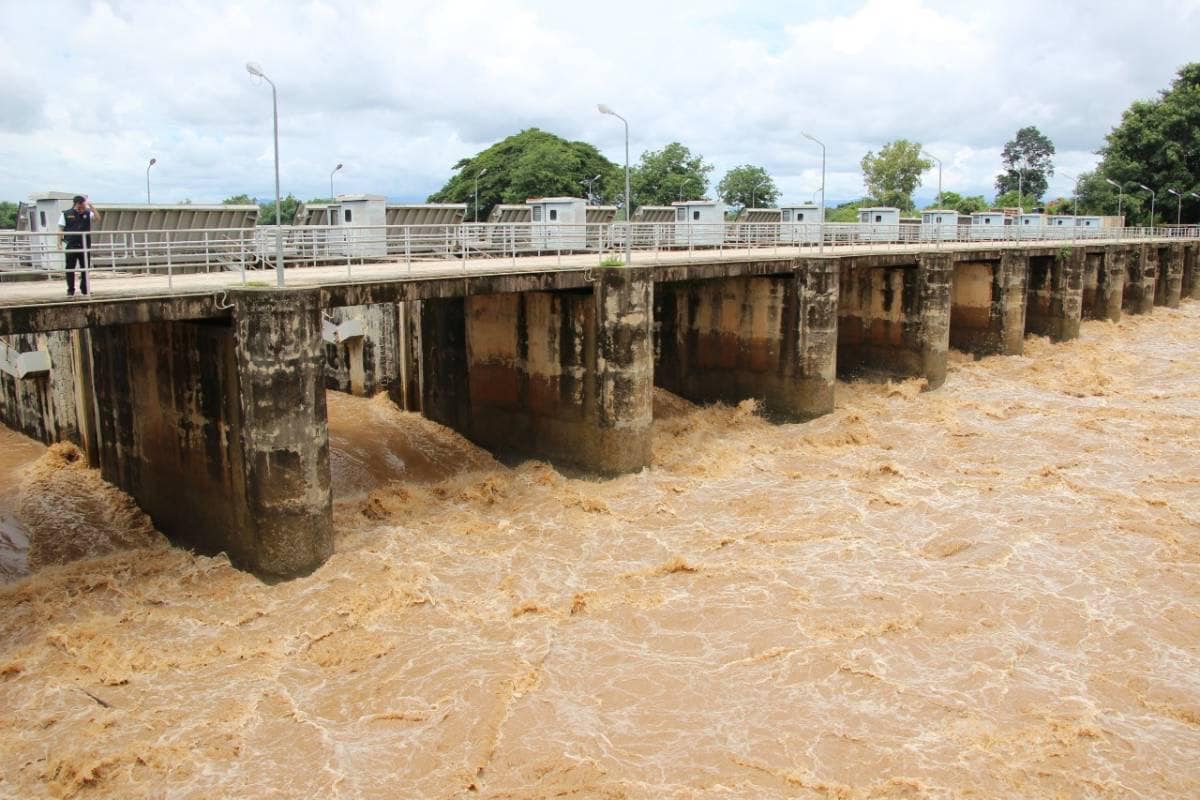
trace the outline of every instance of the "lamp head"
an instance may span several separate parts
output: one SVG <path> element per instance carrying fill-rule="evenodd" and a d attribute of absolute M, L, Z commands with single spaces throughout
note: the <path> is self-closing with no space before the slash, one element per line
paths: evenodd
<path fill-rule="evenodd" d="M 478 172 L 476 177 L 481 177 L 487 173 L 488 172 L 488 168 L 484 167 L 486 168 L 483 169 Z"/>
<path fill-rule="evenodd" d="M 1146 191 L 1150 192 L 1154 195 L 1154 190 L 1147 186 L 1139 183 L 1139 187 Z"/>
<path fill-rule="evenodd" d="M 1180 196 L 1179 192 L 1173 189 L 1168 188 L 1166 191 L 1170 194 L 1174 195 L 1178 197 Z"/>
<path fill-rule="evenodd" d="M 614 115 L 616 114 L 610 107 L 602 103 L 597 106 L 598 111 L 603 114 Z"/>
<path fill-rule="evenodd" d="M 340 170 L 344 167 L 342 163 L 338 163 L 336 166 L 334 171 Z"/>
<path fill-rule="evenodd" d="M 1122 188 L 1120 184 L 1116 182 L 1111 179 L 1105 178 L 1105 182 L 1119 189 Z"/>
<path fill-rule="evenodd" d="M 590 180 L 595 181 L 600 179 L 601 175 L 598 174 L 595 176 Z"/>
<path fill-rule="evenodd" d="M 149 161 L 149 165 L 147 166 L 152 166 L 156 164 L 156 158 L 152 157 Z"/>
<path fill-rule="evenodd" d="M 261 66 L 254 62 L 246 62 L 246 71 L 253 76 L 265 78 L 265 74 L 262 69 Z"/>

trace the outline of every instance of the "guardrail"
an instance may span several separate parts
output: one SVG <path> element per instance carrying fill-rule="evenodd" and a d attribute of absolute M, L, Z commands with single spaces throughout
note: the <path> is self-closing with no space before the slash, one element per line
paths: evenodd
<path fill-rule="evenodd" d="M 1096 228 L 1051 226 L 891 225 L 848 223 L 612 223 L 603 224 L 487 223 L 410 226 L 263 226 L 248 228 L 98 232 L 85 235 L 89 274 L 166 275 L 169 290 L 175 276 L 199 272 L 233 272 L 244 282 L 257 270 L 274 268 L 277 256 L 277 230 L 286 268 L 344 266 L 349 277 L 356 265 L 394 262 L 409 270 L 424 262 L 462 263 L 507 260 L 515 269 L 523 258 L 552 256 L 559 266 L 565 256 L 592 255 L 599 263 L 607 258 L 623 259 L 626 246 L 634 253 L 633 260 L 740 253 L 824 252 L 848 247 L 1053 242 L 1070 243 L 1157 238 L 1200 238 L 1200 226 L 1165 226 L 1154 228 Z M 63 234 L 22 232 L 0 233 L 0 280 L 33 279 L 64 275 Z M 543 258 L 528 265 L 532 269 L 544 269 L 552 265 Z"/>

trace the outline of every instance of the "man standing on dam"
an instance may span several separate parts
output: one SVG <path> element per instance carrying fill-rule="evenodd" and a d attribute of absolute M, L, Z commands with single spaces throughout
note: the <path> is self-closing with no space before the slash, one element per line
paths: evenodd
<path fill-rule="evenodd" d="M 87 277 L 89 262 L 88 247 L 90 243 L 86 234 L 91 230 L 93 221 L 99 221 L 100 214 L 85 196 L 77 195 L 73 199 L 73 207 L 61 213 L 58 227 L 64 234 L 59 243 L 59 250 L 66 246 L 66 279 L 68 296 L 73 296 L 75 292 L 75 268 L 80 270 L 80 290 L 83 295 L 88 295 Z"/>

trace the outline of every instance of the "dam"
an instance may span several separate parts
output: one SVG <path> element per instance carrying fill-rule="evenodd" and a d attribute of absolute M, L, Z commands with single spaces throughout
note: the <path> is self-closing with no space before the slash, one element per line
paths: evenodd
<path fill-rule="evenodd" d="M 74 441 L 107 480 L 130 494 L 170 538 L 203 553 L 226 552 L 234 564 L 267 578 L 290 578 L 313 571 L 334 551 L 326 388 L 362 394 L 385 391 L 399 408 L 418 412 L 498 455 L 526 455 L 604 477 L 637 472 L 649 465 L 655 387 L 696 403 L 759 401 L 766 417 L 782 421 L 812 420 L 832 412 L 837 378 L 921 378 L 929 390 L 943 385 L 951 347 L 977 356 L 1021 353 L 1027 333 L 1071 341 L 1085 319 L 1117 319 L 1200 296 L 1195 231 L 1123 231 L 1120 238 L 1019 239 L 930 241 L 836 226 L 796 240 L 779 225 L 736 231 L 727 246 L 658 224 L 548 232 L 514 225 L 455 227 L 449 249 L 413 258 L 414 244 L 444 239 L 450 226 L 393 232 L 384 240 L 405 242 L 405 257 L 367 256 L 365 238 L 338 249 L 337 263 L 304 263 L 304 247 L 293 247 L 286 267 L 280 251 L 266 252 L 261 269 L 214 269 L 207 249 L 203 268 L 175 259 L 151 268 L 130 261 L 103 272 L 93 275 L 91 297 L 63 299 L 58 281 L 0 282 L 0 333 L 7 368 L 0 378 L 0 422 L 43 442 Z M 628 245 L 631 264 L 618 258 Z"/>

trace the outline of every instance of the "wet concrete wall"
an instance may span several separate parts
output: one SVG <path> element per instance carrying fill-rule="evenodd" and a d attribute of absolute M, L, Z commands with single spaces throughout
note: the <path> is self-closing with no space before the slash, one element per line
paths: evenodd
<path fill-rule="evenodd" d="M 1107 247 L 1102 249 L 1093 249 L 1085 252 L 1082 279 L 1081 318 L 1116 321 L 1120 319 L 1126 272 L 1127 252 L 1122 248 Z"/>
<path fill-rule="evenodd" d="M 1178 307 L 1181 299 L 1183 274 L 1183 249 L 1181 243 L 1154 247 L 1158 266 L 1155 285 L 1154 304 L 1174 308 Z"/>
<path fill-rule="evenodd" d="M 155 323 L 105 327 L 94 330 L 92 355 L 99 435 L 99 461 L 103 477 L 132 495 L 168 537 L 204 552 L 226 551 L 235 564 L 267 577 L 290 577 L 311 571 L 332 553 L 332 523 L 320 316 L 314 292 L 234 292 L 234 321 Z"/>
<path fill-rule="evenodd" d="M 837 367 L 839 375 L 849 378 L 872 375 L 905 377 L 924 376 L 933 389 L 944 383 L 950 328 L 952 266 L 950 255 L 939 254 L 921 254 L 914 263 L 897 258 L 855 257 L 841 259 L 837 341 Z"/>
<path fill-rule="evenodd" d="M 1157 248 L 1139 244 L 1128 251 L 1126 261 L 1126 280 L 1123 292 L 1122 309 L 1124 313 L 1135 314 L 1150 313 L 1153 309 L 1157 278 Z"/>
<path fill-rule="evenodd" d="M 1084 259 L 1084 251 L 1079 248 L 1064 247 L 1053 255 L 1038 255 L 1029 257 L 1025 329 L 1027 333 L 1047 336 L 1056 342 L 1078 338 L 1082 311 Z"/>
<path fill-rule="evenodd" d="M 240 441 L 242 433 L 233 331 L 229 323 L 156 323 L 98 328 L 94 333 L 95 384 L 99 414 L 99 465 L 104 478 L 133 496 L 160 529 L 176 541 L 206 553 L 225 551 L 240 564 L 249 561 L 254 542 L 249 518 Z"/>
<path fill-rule="evenodd" d="M 498 453 L 530 455 L 608 475 L 636 470 L 649 463 L 653 373 L 650 333 L 653 283 L 647 269 L 598 269 L 592 290 L 493 294 L 425 301 L 420 309 L 424 414 Z"/>
<path fill-rule="evenodd" d="M 1186 299 L 1195 299 L 1200 300 L 1200 264 L 1198 264 L 1198 256 L 1200 256 L 1200 242 L 1191 242 L 1182 245 L 1182 253 L 1181 298 Z"/>
<path fill-rule="evenodd" d="M 51 365 L 50 372 L 26 375 L 23 379 L 0 371 L 0 423 L 46 444 L 64 441 L 74 442 L 87 452 L 94 416 L 90 381 L 83 378 L 90 374 L 89 330 L 76 330 L 6 336 L 1 339 L 9 348 L 22 353 L 41 350 L 48 354 Z"/>
<path fill-rule="evenodd" d="M 1028 259 L 1021 254 L 1005 252 L 995 259 L 958 261 L 953 264 L 950 323 L 950 347 L 977 355 L 1004 354 L 1020 354 L 1023 348 L 1025 301 Z"/>
<path fill-rule="evenodd" d="M 381 391 L 394 392 L 401 378 L 400 359 L 403 351 L 402 342 L 400 304 L 374 304 L 370 305 L 326 309 L 324 313 L 326 319 L 335 326 L 354 319 L 362 324 L 363 336 L 350 338 L 338 343 L 325 342 L 326 376 L 326 388 L 359 396 L 372 396 Z"/>
<path fill-rule="evenodd" d="M 692 401 L 735 403 L 748 398 L 761 399 L 768 415 L 791 420 L 809 419 L 832 411 L 836 366 L 837 287 L 838 267 L 833 260 L 805 259 L 788 274 L 657 284 L 655 292 L 655 322 L 657 333 L 655 384 Z"/>

